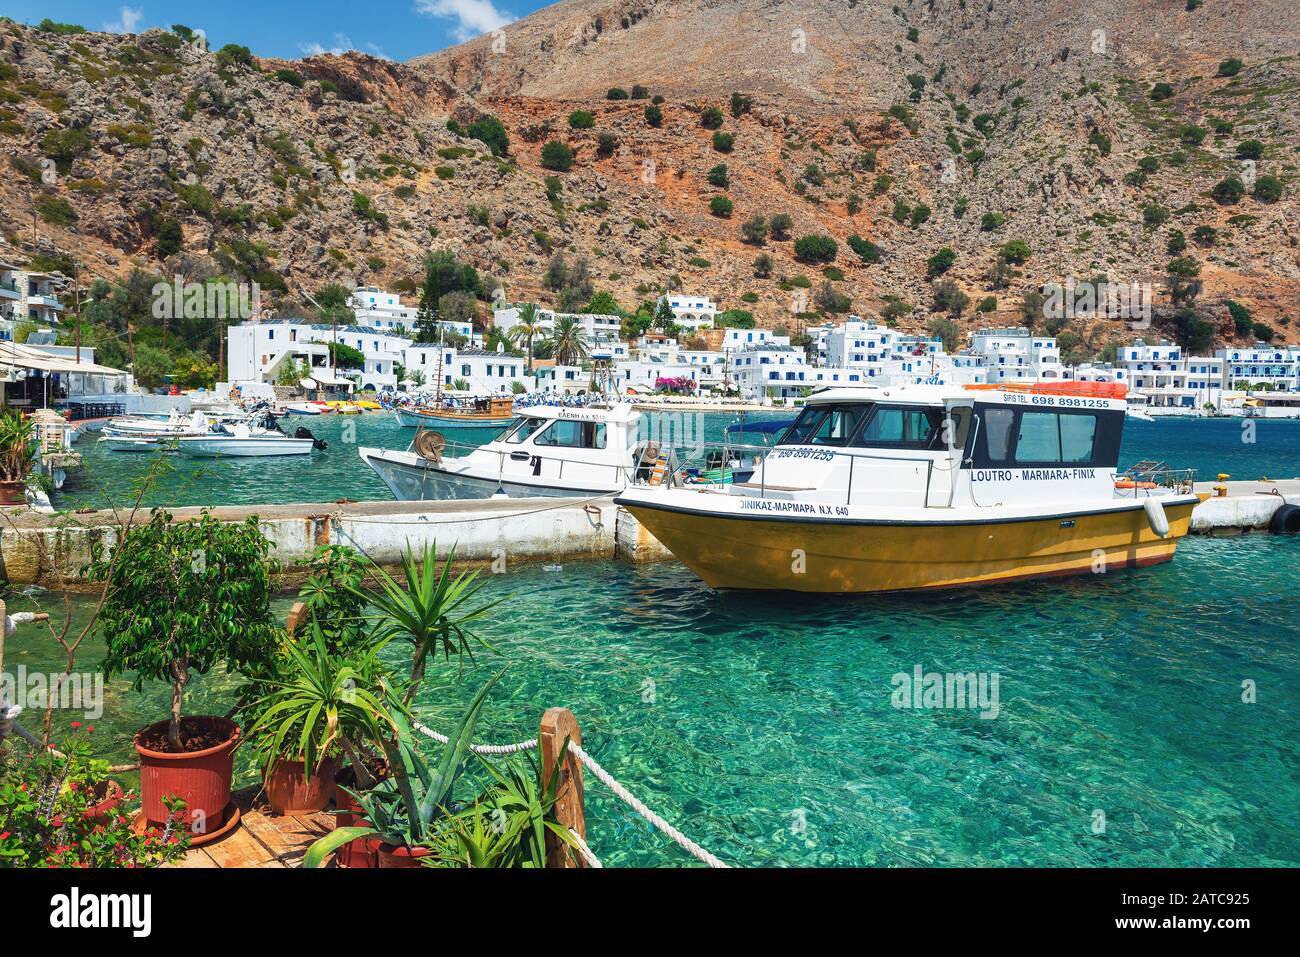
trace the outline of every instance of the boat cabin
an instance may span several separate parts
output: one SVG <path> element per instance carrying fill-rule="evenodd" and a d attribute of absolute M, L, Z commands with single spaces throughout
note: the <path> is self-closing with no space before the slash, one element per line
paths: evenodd
<path fill-rule="evenodd" d="M 538 406 L 518 410 L 519 418 L 498 438 L 466 456 L 462 461 L 471 462 L 478 468 L 487 466 L 505 476 L 522 475 L 536 482 L 552 481 L 557 484 L 622 483 L 644 450 L 639 450 L 637 433 L 639 414 L 630 406 L 618 406 L 609 409 Z"/>
<path fill-rule="evenodd" d="M 732 494 L 796 500 L 815 490 L 821 500 L 851 504 L 909 507 L 961 507 L 1113 496 L 1126 404 L 1115 383 L 1064 383 L 984 388 L 919 385 L 826 391 L 809 397 L 802 413 L 778 440 L 750 481 L 734 486 Z"/>

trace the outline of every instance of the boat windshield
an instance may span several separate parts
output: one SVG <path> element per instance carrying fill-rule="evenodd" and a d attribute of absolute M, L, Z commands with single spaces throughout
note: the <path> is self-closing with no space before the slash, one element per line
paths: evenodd
<path fill-rule="evenodd" d="M 863 448 L 941 449 L 944 445 L 944 410 L 940 407 L 885 405 L 874 403 L 848 403 L 809 406 L 781 438 L 778 445 L 809 445 Z M 964 420 L 960 418 L 953 424 L 957 445 L 964 441 Z"/>
<path fill-rule="evenodd" d="M 535 445 L 540 446 L 587 449 L 604 449 L 606 445 L 606 427 L 604 423 L 567 420 L 557 420 L 533 441 Z"/>
<path fill-rule="evenodd" d="M 871 409 L 871 403 L 855 404 L 810 406 L 805 409 L 779 441 L 777 445 L 805 445 L 844 446 Z"/>
<path fill-rule="evenodd" d="M 504 441 L 511 444 L 521 444 L 546 426 L 550 420 L 537 418 L 524 417 L 503 436 Z"/>

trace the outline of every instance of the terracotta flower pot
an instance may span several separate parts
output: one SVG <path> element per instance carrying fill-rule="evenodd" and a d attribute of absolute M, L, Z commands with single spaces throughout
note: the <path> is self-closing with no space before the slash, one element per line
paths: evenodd
<path fill-rule="evenodd" d="M 378 852 L 380 869 L 413 868 L 423 867 L 421 860 L 434 852 L 428 848 L 419 847 L 413 848 L 381 845 Z"/>
<path fill-rule="evenodd" d="M 379 849 L 382 843 L 376 839 L 358 838 L 340 847 L 335 853 L 336 866 L 343 868 L 357 868 L 362 869 L 379 867 Z M 336 791 L 335 802 L 339 812 L 336 816 L 335 828 L 367 825 L 368 822 L 359 816 L 360 807 L 351 795 L 340 789 Z"/>
<path fill-rule="evenodd" d="M 280 759 L 273 760 L 265 770 L 263 776 L 264 790 L 272 811 L 278 814 L 296 815 L 321 811 L 329 805 L 335 794 L 335 778 L 340 763 L 336 757 L 327 757 L 320 761 L 309 780 L 305 778 L 305 762 Z"/>
<path fill-rule="evenodd" d="M 169 814 L 163 802 L 163 797 L 178 797 L 186 802 L 185 824 L 195 833 L 209 833 L 221 827 L 230 798 L 233 769 L 233 752 L 241 733 L 237 724 L 223 717 L 200 716 L 182 718 L 182 738 L 190 738 L 206 733 L 220 739 L 220 743 L 193 752 L 166 752 L 153 750 L 141 744 L 142 738 L 155 739 L 160 731 L 165 737 L 168 721 L 159 722 L 139 731 L 132 740 L 141 762 L 141 807 L 147 821 L 158 826 L 165 824 Z"/>
<path fill-rule="evenodd" d="M 125 797 L 125 791 L 116 781 L 110 780 L 105 783 L 102 794 L 96 795 L 99 799 L 97 803 L 85 809 L 82 814 L 85 819 L 97 821 L 109 818 L 117 809 Z"/>
<path fill-rule="evenodd" d="M 26 483 L 22 481 L 0 481 L 0 505 L 22 505 L 26 503 Z"/>

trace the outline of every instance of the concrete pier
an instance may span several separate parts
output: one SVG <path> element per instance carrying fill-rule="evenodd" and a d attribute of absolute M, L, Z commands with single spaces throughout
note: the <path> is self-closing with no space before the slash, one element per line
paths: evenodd
<path fill-rule="evenodd" d="M 1253 482 L 1243 481 L 1207 482 L 1196 483 L 1194 489 L 1197 494 L 1209 496 L 1193 510 L 1191 531 L 1196 534 L 1219 535 L 1245 534 L 1252 531 L 1267 530 L 1275 512 L 1284 505 L 1300 505 L 1300 479 L 1262 480 Z M 1226 495 L 1218 494 L 1220 485 L 1227 491 Z"/>
<path fill-rule="evenodd" d="M 446 555 L 454 544 L 458 560 L 501 568 L 517 563 L 621 557 L 634 562 L 671 559 L 671 555 L 610 497 L 591 499 L 509 499 L 427 503 L 371 502 L 216 507 L 210 511 L 222 521 L 239 522 L 256 515 L 263 534 L 274 544 L 273 557 L 283 566 L 286 583 L 302 577 L 302 570 L 318 545 L 337 544 L 353 546 L 387 569 L 399 565 L 403 553 L 436 543 L 439 555 Z M 79 580 L 96 541 L 112 546 L 124 517 L 102 510 L 61 516 L 13 509 L 0 518 L 0 577 L 15 585 L 48 584 Z M 176 520 L 194 519 L 203 511 L 199 508 L 167 509 Z M 136 515 L 137 525 L 149 521 L 147 509 Z"/>

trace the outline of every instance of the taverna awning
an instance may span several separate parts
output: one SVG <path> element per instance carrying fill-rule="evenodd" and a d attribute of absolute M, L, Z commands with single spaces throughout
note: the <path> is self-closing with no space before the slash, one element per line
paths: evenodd
<path fill-rule="evenodd" d="M 88 362 L 77 363 L 74 358 L 51 355 L 29 347 L 6 341 L 0 343 L 0 366 L 22 368 L 61 373 L 77 373 L 110 376 L 124 376 L 128 374 L 123 370 Z"/>

